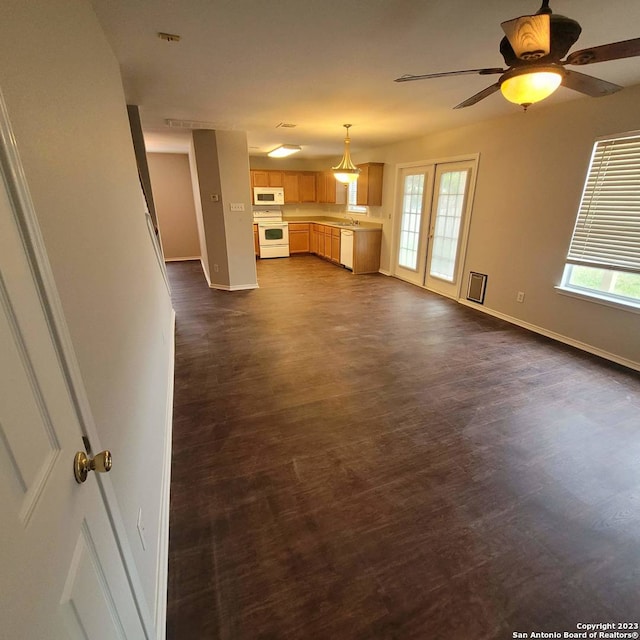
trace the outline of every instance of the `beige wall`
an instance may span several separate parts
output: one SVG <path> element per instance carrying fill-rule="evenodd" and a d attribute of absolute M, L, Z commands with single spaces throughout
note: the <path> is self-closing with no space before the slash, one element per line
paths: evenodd
<path fill-rule="evenodd" d="M 0 7 L 0 82 L 58 290 L 101 444 L 113 451 L 115 464 L 109 478 L 114 488 L 149 610 L 153 612 L 156 594 L 161 491 L 172 356 L 172 306 L 148 230 L 118 65 L 89 3 L 84 0 L 6 0 Z M 147 548 L 143 550 L 136 528 L 138 509 L 142 508 Z"/>
<path fill-rule="evenodd" d="M 384 222 L 384 242 L 381 269 L 393 270 L 392 228 L 398 207 L 394 200 L 398 164 L 442 159 L 480 153 L 478 175 L 463 282 L 467 282 L 469 270 L 489 274 L 485 309 L 615 356 L 619 359 L 640 365 L 639 315 L 633 313 L 561 295 L 554 288 L 560 281 L 594 141 L 599 136 L 640 129 L 640 85 L 605 98 L 581 98 L 554 106 L 536 105 L 526 113 L 516 108 L 512 116 L 444 132 L 381 148 L 354 159 L 360 162 L 369 160 L 385 162 L 383 205 L 375 214 Z M 524 305 L 516 302 L 517 290 L 526 293 Z"/>
<path fill-rule="evenodd" d="M 148 153 L 147 157 L 163 250 L 165 259 L 191 259 L 200 257 L 200 250 L 188 154 Z"/>

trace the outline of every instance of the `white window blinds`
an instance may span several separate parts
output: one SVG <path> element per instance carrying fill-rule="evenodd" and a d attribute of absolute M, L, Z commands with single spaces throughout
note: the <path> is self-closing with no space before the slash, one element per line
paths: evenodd
<path fill-rule="evenodd" d="M 635 272 L 640 272 L 640 134 L 634 133 L 612 139 L 600 140 L 595 145 L 567 259 L 568 263 Z"/>

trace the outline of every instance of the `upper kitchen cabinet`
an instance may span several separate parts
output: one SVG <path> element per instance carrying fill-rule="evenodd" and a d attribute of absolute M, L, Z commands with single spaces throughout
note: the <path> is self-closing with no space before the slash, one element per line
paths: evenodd
<path fill-rule="evenodd" d="M 316 187 L 316 172 L 301 172 L 299 175 L 299 188 L 300 202 L 307 203 L 312 203 L 317 202 Z"/>
<path fill-rule="evenodd" d="M 377 163 L 372 162 L 358 165 L 357 165 L 361 172 L 357 181 L 357 205 L 366 206 L 382 206 L 382 191 L 383 169 L 384 163 Z"/>
<path fill-rule="evenodd" d="M 332 172 L 318 172 L 316 175 L 316 202 L 328 204 L 346 204 L 346 192 L 345 185 L 337 181 Z"/>
<path fill-rule="evenodd" d="M 251 181 L 252 187 L 284 187 L 283 178 L 283 171 L 267 170 L 251 170 Z"/>
<path fill-rule="evenodd" d="M 285 171 L 283 174 L 283 182 L 285 203 L 299 203 L 300 201 L 299 177 L 297 172 L 293 172 Z"/>
<path fill-rule="evenodd" d="M 284 189 L 285 203 L 316 203 L 316 172 L 284 171 L 283 182 Z"/>

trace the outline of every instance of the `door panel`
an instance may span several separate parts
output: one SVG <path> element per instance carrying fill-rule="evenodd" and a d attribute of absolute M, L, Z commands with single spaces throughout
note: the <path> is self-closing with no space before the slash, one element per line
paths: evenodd
<path fill-rule="evenodd" d="M 425 238 L 428 227 L 428 213 L 431 200 L 433 176 L 433 166 L 425 166 L 402 170 L 400 179 L 402 186 L 398 231 L 396 235 L 398 239 L 396 257 L 395 275 L 414 284 L 423 285 L 424 279 L 426 242 Z"/>
<path fill-rule="evenodd" d="M 443 295 L 458 299 L 460 284 L 460 275 L 464 253 L 461 249 L 463 236 L 466 240 L 466 226 L 470 201 L 469 194 L 473 164 L 469 162 L 438 164 L 435 176 L 435 194 L 431 214 L 431 220 L 427 253 L 427 273 L 425 283 L 427 288 Z"/>
<path fill-rule="evenodd" d="M 0 613 L 3 637 L 25 640 L 55 640 L 72 637 L 146 639 L 103 498 L 93 473 L 83 485 L 76 484 L 72 471 L 75 452 L 83 449 L 80 426 L 50 325 L 42 291 L 24 246 L 20 229 L 0 172 L 0 364 L 0 508 L 2 515 L 0 522 Z"/>

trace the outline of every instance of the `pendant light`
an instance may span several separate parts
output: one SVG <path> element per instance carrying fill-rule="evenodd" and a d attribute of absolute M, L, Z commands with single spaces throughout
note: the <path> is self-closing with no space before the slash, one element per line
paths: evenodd
<path fill-rule="evenodd" d="M 358 178 L 360 171 L 352 162 L 350 156 L 350 149 L 349 128 L 353 125 L 349 124 L 342 125 L 346 128 L 345 148 L 343 157 L 341 161 L 337 166 L 332 168 L 334 176 L 339 182 L 346 184 L 353 182 Z"/>

